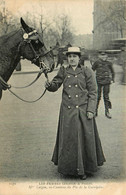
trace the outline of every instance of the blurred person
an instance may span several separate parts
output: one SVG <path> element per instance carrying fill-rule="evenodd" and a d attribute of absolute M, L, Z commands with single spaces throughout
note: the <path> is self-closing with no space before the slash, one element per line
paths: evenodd
<path fill-rule="evenodd" d="M 81 54 L 80 48 L 76 47 L 69 47 L 66 53 L 68 62 L 68 67 L 61 66 L 57 74 L 50 83 L 48 80 L 45 84 L 46 89 L 51 92 L 57 91 L 63 83 L 62 100 L 60 110 L 59 118 L 57 135 L 56 142 L 52 159 L 55 165 L 58 165 L 58 172 L 64 175 L 76 176 L 84 180 L 89 176 L 94 175 L 92 174 L 98 170 L 98 166 L 102 166 L 105 161 L 100 139 L 98 133 L 94 115 L 96 107 L 97 97 L 96 82 L 95 77 L 92 70 L 84 66 L 79 63 Z"/>
<path fill-rule="evenodd" d="M 109 61 L 107 59 L 108 56 L 106 52 L 100 51 L 99 52 L 98 57 L 99 59 L 92 65 L 92 69 L 97 72 L 96 73 L 97 89 L 98 87 L 97 94 L 97 102 L 95 116 L 98 116 L 98 109 L 99 103 L 101 99 L 102 90 L 103 92 L 103 96 L 105 108 L 105 116 L 110 119 L 112 118 L 111 113 L 110 115 L 109 109 L 113 108 L 112 107 L 112 104 L 109 97 L 110 89 L 110 84 L 116 82 L 114 81 L 115 77 L 115 73 L 113 68 L 113 64 Z"/>

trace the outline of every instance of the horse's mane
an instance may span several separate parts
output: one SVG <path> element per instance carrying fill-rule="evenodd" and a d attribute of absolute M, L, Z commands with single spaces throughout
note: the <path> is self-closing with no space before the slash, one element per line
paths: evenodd
<path fill-rule="evenodd" d="M 14 62 L 14 58 L 12 57 L 16 56 L 17 52 L 18 45 L 20 42 L 22 38 L 21 34 L 22 36 L 21 30 L 16 30 L 14 31 L 13 31 L 7 34 L 0 37 L 0 74 L 5 80 L 5 76 L 7 81 L 9 77 L 13 70 L 14 65 L 15 63 L 15 67 L 17 62 Z"/>
<path fill-rule="evenodd" d="M 20 31 L 20 29 L 16 30 L 15 30 L 7 34 L 0 37 L 0 53 L 2 53 L 5 52 L 3 53 L 10 51 L 10 49 L 14 48 L 16 46 L 20 39 L 19 35 Z"/>
<path fill-rule="evenodd" d="M 4 35 L 0 36 L 0 40 L 7 39 L 11 38 L 17 31 L 18 30 L 13 30 L 15 31 L 12 31 Z"/>

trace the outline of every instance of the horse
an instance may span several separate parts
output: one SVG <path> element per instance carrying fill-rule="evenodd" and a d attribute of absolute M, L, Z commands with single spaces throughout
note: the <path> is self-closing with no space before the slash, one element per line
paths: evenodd
<path fill-rule="evenodd" d="M 30 61 L 38 67 L 46 65 L 46 74 L 53 71 L 54 67 L 54 61 L 53 56 L 52 56 L 50 51 L 48 51 L 44 44 L 40 33 L 39 33 L 33 28 L 27 25 L 21 16 L 20 21 L 21 26 L 19 29 L 9 33 L 0 37 L 0 78 L 5 82 L 7 82 L 11 76 L 17 65 L 20 61 L 20 59 L 26 59 Z M 7 89 L 3 86 L 1 80 L 0 82 L 0 100 L 2 97 L 2 90 L 6 90 Z"/>

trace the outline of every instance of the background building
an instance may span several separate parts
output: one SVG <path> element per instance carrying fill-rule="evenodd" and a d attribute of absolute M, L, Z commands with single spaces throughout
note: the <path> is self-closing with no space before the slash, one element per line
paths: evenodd
<path fill-rule="evenodd" d="M 94 24 L 93 35 L 93 48 L 96 49 L 109 49 L 111 41 L 118 38 L 122 38 L 126 37 L 126 1 L 124 0 L 94 0 L 94 5 L 93 20 Z"/>

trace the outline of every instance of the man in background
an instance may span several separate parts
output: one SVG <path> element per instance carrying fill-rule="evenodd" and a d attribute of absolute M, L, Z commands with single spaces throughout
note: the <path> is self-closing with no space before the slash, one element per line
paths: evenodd
<path fill-rule="evenodd" d="M 97 103 L 95 116 L 98 116 L 98 109 L 99 103 L 101 99 L 101 94 L 103 90 L 103 96 L 105 108 L 105 116 L 110 119 L 112 118 L 112 117 L 109 111 L 112 107 L 112 105 L 109 98 L 110 88 L 110 84 L 114 82 L 115 75 L 112 63 L 109 61 L 107 59 L 108 56 L 106 52 L 100 51 L 99 50 L 98 59 L 92 66 L 92 68 L 95 72 L 96 70 L 96 78 L 98 89 Z"/>

